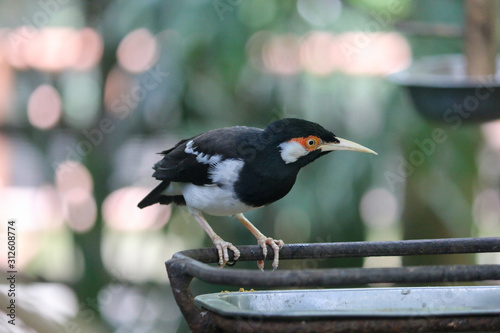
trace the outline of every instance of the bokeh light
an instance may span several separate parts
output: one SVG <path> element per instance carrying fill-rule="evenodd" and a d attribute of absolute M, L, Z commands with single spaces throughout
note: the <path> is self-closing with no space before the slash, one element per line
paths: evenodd
<path fill-rule="evenodd" d="M 62 226 L 63 226 L 64 216 L 64 212 L 63 203 L 58 191 L 53 185 L 45 184 L 36 189 L 33 205 L 33 209 L 36 213 L 38 218 L 36 222 L 37 226 L 32 228 L 35 230 L 42 228 L 45 230 L 56 230 Z"/>
<path fill-rule="evenodd" d="M 120 43 L 117 50 L 117 58 L 118 62 L 122 68 L 132 73 L 140 73 L 147 70 L 156 62 L 158 55 L 158 47 L 156 39 L 147 29 L 141 28 L 131 32 L 126 36 L 123 39 Z"/>
<path fill-rule="evenodd" d="M 16 268 L 20 270 L 24 269 L 30 262 L 41 250 L 44 242 L 44 237 L 39 236 L 45 232 L 57 230 L 62 224 L 63 217 L 61 201 L 54 188 L 49 185 L 44 185 L 40 187 L 24 186 L 0 186 L 0 201 L 2 204 L 2 209 L 0 209 L 0 218 L 4 221 L 16 220 L 15 229 L 18 239 L 24 240 L 17 243 L 18 249 L 16 259 Z M 7 252 L 0 252 L 0 267 L 7 268 Z"/>
<path fill-rule="evenodd" d="M 493 148 L 497 151 L 500 151 L 500 120 L 495 120 L 482 125 L 481 128 L 487 143 Z"/>
<path fill-rule="evenodd" d="M 98 65 L 103 53 L 104 46 L 103 41 L 101 37 L 97 31 L 91 28 L 86 27 L 80 30 L 78 38 L 81 45 L 80 54 L 76 58 L 72 68 L 82 71 L 88 70 Z"/>
<path fill-rule="evenodd" d="M 319 75 L 326 75 L 332 73 L 335 68 L 339 65 L 340 58 L 336 56 L 333 50 L 335 46 L 335 39 L 334 35 L 328 32 L 313 32 L 302 41 L 300 48 L 300 56 L 303 67 L 310 72 Z"/>
<path fill-rule="evenodd" d="M 482 236 L 494 235 L 500 232 L 500 194 L 498 190 L 486 189 L 478 194 L 475 198 L 473 208 L 474 222 L 481 232 Z"/>
<path fill-rule="evenodd" d="M 79 55 L 81 50 L 81 46 L 79 42 L 79 35 L 77 31 L 71 28 L 55 27 L 48 27 L 42 29 L 30 39 L 26 40 L 23 48 L 24 52 L 23 56 L 27 65 L 33 68 L 44 71 L 60 71 L 71 67 L 75 62 Z"/>
<path fill-rule="evenodd" d="M 106 79 L 104 90 L 104 103 L 107 112 L 108 112 L 115 117 L 122 119 L 127 118 L 137 105 L 137 101 L 132 99 L 130 94 L 133 84 L 132 76 L 119 67 L 114 67 L 109 73 Z"/>
<path fill-rule="evenodd" d="M 32 27 L 26 26 L 21 26 L 10 30 L 4 30 L 0 35 L 0 45 L 3 45 L 7 63 L 11 66 L 17 69 L 24 70 L 30 67 L 40 71 L 57 72 L 69 69 L 74 69 L 82 71 L 88 70 L 96 66 L 102 57 L 103 49 L 103 42 L 101 37 L 96 30 L 88 27 L 78 30 L 66 27 L 46 27 L 36 30 Z"/>
<path fill-rule="evenodd" d="M 27 52 L 34 49 L 30 48 L 29 47 L 32 40 L 37 33 L 31 28 L 27 26 L 21 26 L 8 30 L 4 33 L 4 50 L 6 54 L 7 58 L 7 62 L 13 67 L 20 70 L 24 70 L 29 68 Z"/>
<path fill-rule="evenodd" d="M 41 85 L 34 90 L 28 101 L 28 117 L 29 121 L 34 127 L 45 130 L 52 128 L 59 122 L 62 112 L 62 107 L 61 98 L 57 90 L 52 85 Z"/>
<path fill-rule="evenodd" d="M 77 232 L 85 232 L 92 228 L 95 222 L 97 215 L 97 209 L 95 201 L 92 196 L 86 191 L 83 188 L 77 187 L 66 192 L 65 197 L 67 223 L 71 229 Z"/>
<path fill-rule="evenodd" d="M 40 187 L 14 186 L 0 187 L 0 197 L 2 204 L 2 208 L 0 211 L 0 218 L 7 220 L 14 218 L 22 222 L 18 229 L 23 231 L 38 232 L 41 230 L 48 230 L 57 228 L 61 225 L 62 217 L 61 203 L 59 197 L 52 186 L 45 185 Z M 25 202 L 30 202 L 30 205 L 26 205 Z"/>
<path fill-rule="evenodd" d="M 383 188 L 375 188 L 365 193 L 362 198 L 360 205 L 360 213 L 364 223 L 368 226 L 374 228 L 386 228 L 394 225 L 397 221 L 399 214 L 399 209 L 397 200 L 393 193 Z"/>
<path fill-rule="evenodd" d="M 270 37 L 263 46 L 262 53 L 263 62 L 268 71 L 275 74 L 287 76 L 289 75 L 296 74 L 300 69 L 299 51 L 300 41 L 298 36 L 291 34 L 287 34 L 283 35 L 275 35 Z"/>
<path fill-rule="evenodd" d="M 117 230 L 124 230 L 133 231 L 153 229 L 158 229 L 164 226 L 169 220 L 171 213 L 171 206 L 159 205 L 153 205 L 142 210 L 137 207 L 137 203 L 149 193 L 150 189 L 138 187 L 125 187 L 112 192 L 105 200 L 102 207 L 104 220 L 107 225 Z"/>
<path fill-rule="evenodd" d="M 67 161 L 60 164 L 56 171 L 56 186 L 64 202 L 65 208 L 65 217 L 69 227 L 76 232 L 85 232 L 92 228 L 95 222 L 97 215 L 97 209 L 93 193 L 93 182 L 92 177 L 87 168 L 81 163 L 74 161 Z"/>
<path fill-rule="evenodd" d="M 335 35 L 331 32 L 321 31 L 313 31 L 303 37 L 291 34 L 274 34 L 261 31 L 254 34 L 247 43 L 247 54 L 254 67 L 259 69 L 263 68 L 271 73 L 286 76 L 296 74 L 304 69 L 311 73 L 323 76 L 329 74 L 336 70 L 352 75 L 384 76 L 401 70 L 407 67 L 411 61 L 411 50 L 407 41 L 402 35 L 392 32 L 387 33 L 383 32 L 374 33 L 356 32 L 348 32 Z M 261 51 L 262 61 L 255 57 L 260 47 Z"/>
<path fill-rule="evenodd" d="M 65 161 L 59 165 L 56 171 L 56 183 L 58 191 L 64 196 L 68 195 L 68 193 L 74 189 L 81 189 L 88 193 L 92 193 L 93 187 L 93 182 L 91 174 L 85 166 L 79 162 L 75 161 Z"/>
<path fill-rule="evenodd" d="M 395 32 L 379 32 L 375 33 L 359 32 L 349 32 L 338 35 L 337 52 L 342 55 L 344 59 L 341 70 L 352 75 L 387 75 L 405 69 L 411 62 L 411 50 L 409 45 L 405 38 L 400 34 Z"/>

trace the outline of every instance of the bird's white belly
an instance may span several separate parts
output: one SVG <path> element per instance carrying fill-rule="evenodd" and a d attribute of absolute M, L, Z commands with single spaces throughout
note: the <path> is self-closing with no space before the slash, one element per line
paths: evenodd
<path fill-rule="evenodd" d="M 187 206 L 194 208 L 211 215 L 221 216 L 232 215 L 246 212 L 257 207 L 249 206 L 241 202 L 241 201 L 234 197 L 234 192 L 215 185 L 207 186 L 201 186 L 190 184 L 182 184 L 182 195 L 184 196 Z"/>

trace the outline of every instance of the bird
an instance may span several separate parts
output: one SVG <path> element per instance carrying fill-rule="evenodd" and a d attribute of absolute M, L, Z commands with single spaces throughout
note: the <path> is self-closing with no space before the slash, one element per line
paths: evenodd
<path fill-rule="evenodd" d="M 321 157 L 334 151 L 353 151 L 377 154 L 376 152 L 357 143 L 338 137 L 317 123 L 297 118 L 285 118 L 271 122 L 265 129 L 243 126 L 235 126 L 216 129 L 182 140 L 171 148 L 157 153 L 164 157 L 153 166 L 154 172 L 152 176 L 161 182 L 137 204 L 141 209 L 154 204 L 169 204 L 184 205 L 208 235 L 217 249 L 219 267 L 224 267 L 229 261 L 229 250 L 233 251 L 233 260 L 240 258 L 240 251 L 231 243 L 225 241 L 217 235 L 204 217 L 203 213 L 216 216 L 233 216 L 247 228 L 256 238 L 265 259 L 267 255 L 267 244 L 271 247 L 274 253 L 272 268 L 277 269 L 279 262 L 279 251 L 285 245 L 282 240 L 268 237 L 261 233 L 243 214 L 251 210 L 268 205 L 284 197 L 292 189 L 300 169 Z M 264 270 L 264 260 L 258 260 L 257 265 L 260 270 Z"/>

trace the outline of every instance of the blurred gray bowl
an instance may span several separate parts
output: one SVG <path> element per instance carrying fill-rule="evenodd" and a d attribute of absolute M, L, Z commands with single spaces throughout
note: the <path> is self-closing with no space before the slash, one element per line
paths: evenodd
<path fill-rule="evenodd" d="M 462 286 L 458 287 L 418 287 L 384 288 L 335 289 L 297 290 L 281 290 L 219 293 L 200 295 L 195 298 L 195 302 L 198 306 L 212 311 L 222 316 L 238 318 L 274 318 L 307 320 L 309 318 L 325 317 L 329 318 L 342 317 L 407 317 L 452 316 L 489 315 L 496 316 L 500 315 L 500 286 Z"/>
<path fill-rule="evenodd" d="M 415 61 L 408 69 L 388 76 L 389 80 L 408 89 L 416 109 L 423 115 L 430 118 L 451 124 L 459 124 L 463 121 L 480 122 L 500 118 L 500 71 L 500 56 L 497 60 L 497 75 L 476 77 L 466 75 L 466 60 L 464 56 L 459 54 L 449 54 L 425 57 Z"/>

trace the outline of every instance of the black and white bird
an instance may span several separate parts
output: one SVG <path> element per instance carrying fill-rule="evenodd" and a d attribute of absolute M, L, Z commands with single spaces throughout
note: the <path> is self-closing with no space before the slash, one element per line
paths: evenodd
<path fill-rule="evenodd" d="M 163 158 L 154 165 L 153 177 L 161 181 L 137 206 L 142 208 L 155 204 L 169 204 L 186 205 L 189 211 L 210 237 L 218 251 L 220 266 L 224 266 L 229 260 L 228 249 L 233 251 L 235 261 L 239 258 L 240 252 L 232 243 L 224 241 L 214 231 L 203 216 L 202 212 L 217 216 L 233 216 L 238 220 L 256 237 L 265 258 L 267 254 L 267 245 L 271 246 L 274 252 L 273 268 L 277 268 L 279 260 L 279 250 L 284 244 L 282 240 L 277 240 L 263 235 L 242 213 L 270 204 L 284 197 L 292 188 L 300 169 L 320 157 L 333 151 L 347 150 L 377 154 L 374 151 L 358 144 L 338 137 L 318 124 L 300 119 L 288 118 L 273 122 L 264 129 L 250 127 L 238 126 L 216 129 L 181 141 L 172 148 L 161 152 Z M 264 261 L 258 261 L 258 267 L 263 270 Z"/>

